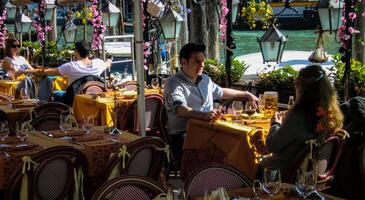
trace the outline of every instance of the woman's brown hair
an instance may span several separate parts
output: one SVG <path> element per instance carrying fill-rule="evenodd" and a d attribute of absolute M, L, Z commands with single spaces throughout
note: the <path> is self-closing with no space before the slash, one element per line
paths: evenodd
<path fill-rule="evenodd" d="M 19 40 L 14 37 L 8 37 L 5 42 L 5 56 L 12 57 L 10 53 L 10 51 L 14 42 L 18 42 L 19 44 Z"/>

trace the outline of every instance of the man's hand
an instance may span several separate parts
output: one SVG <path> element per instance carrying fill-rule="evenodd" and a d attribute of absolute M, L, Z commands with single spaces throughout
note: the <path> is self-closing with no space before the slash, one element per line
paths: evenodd
<path fill-rule="evenodd" d="M 282 120 L 283 118 L 281 114 L 277 112 L 275 112 L 275 113 L 271 120 L 271 125 L 273 123 L 277 123 L 282 124 Z"/>
<path fill-rule="evenodd" d="M 219 110 L 215 109 L 211 110 L 213 111 L 207 112 L 205 114 L 204 119 L 207 121 L 214 121 L 219 119 L 223 117 L 223 115 Z"/>
<path fill-rule="evenodd" d="M 245 92 L 245 99 L 246 97 L 248 101 L 253 101 L 255 104 L 257 106 L 259 102 L 259 100 L 256 96 L 249 92 Z"/>

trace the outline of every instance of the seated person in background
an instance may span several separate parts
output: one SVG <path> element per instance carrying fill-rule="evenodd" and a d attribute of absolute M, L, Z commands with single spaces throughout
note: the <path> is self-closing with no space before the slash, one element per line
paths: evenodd
<path fill-rule="evenodd" d="M 16 38 L 12 37 L 8 37 L 6 40 L 5 45 L 5 53 L 6 57 L 4 58 L 2 66 L 4 71 L 5 71 L 9 79 L 13 80 L 16 78 L 15 73 L 19 71 L 29 70 L 33 69 L 29 63 L 23 56 L 19 56 L 20 43 Z"/>
<path fill-rule="evenodd" d="M 297 99 L 293 107 L 288 112 L 284 120 L 282 118 L 277 112 L 273 117 L 270 130 L 266 140 L 266 144 L 269 151 L 273 153 L 272 157 L 264 159 L 261 163 L 262 170 L 265 167 L 270 167 L 280 169 L 282 175 L 286 174 L 290 166 L 297 154 L 301 150 L 306 146 L 305 141 L 312 139 L 317 137 L 316 126 L 320 119 L 317 115 L 318 108 L 322 108 L 331 112 L 332 112 L 332 120 L 328 120 L 325 126 L 330 128 L 329 132 L 333 132 L 337 129 L 342 127 L 343 120 L 343 116 L 340 110 L 335 90 L 331 85 L 322 67 L 317 65 L 310 65 L 300 70 L 299 75 L 295 83 L 296 95 Z"/>
<path fill-rule="evenodd" d="M 258 98 L 246 91 L 242 91 L 226 88 L 222 88 L 213 82 L 208 75 L 203 74 L 204 64 L 204 54 L 206 46 L 202 44 L 188 43 L 181 48 L 179 57 L 182 68 L 178 73 L 168 78 L 164 86 L 164 97 L 168 120 L 167 126 L 168 132 L 171 138 L 171 145 L 173 152 L 176 156 L 181 156 L 184 137 L 186 130 L 188 119 L 192 118 L 201 120 L 210 121 L 220 117 L 221 113 L 216 109 L 213 108 L 213 100 L 218 99 L 229 99 L 239 97 L 243 97 L 250 101 L 258 102 Z"/>

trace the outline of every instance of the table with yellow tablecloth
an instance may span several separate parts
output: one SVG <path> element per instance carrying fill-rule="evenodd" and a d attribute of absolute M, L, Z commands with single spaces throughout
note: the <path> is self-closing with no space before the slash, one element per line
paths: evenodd
<path fill-rule="evenodd" d="M 250 126 L 219 120 L 214 123 L 211 123 L 199 120 L 191 119 L 188 124 L 183 148 L 182 169 L 182 176 L 183 178 L 196 168 L 202 165 L 213 162 L 218 163 L 222 163 L 231 165 L 245 173 L 249 178 L 254 179 L 258 171 L 258 166 L 260 154 L 262 151 L 257 143 L 258 143 L 257 137 L 264 138 L 268 130 L 257 127 Z M 259 141 L 264 144 L 265 141 Z"/>

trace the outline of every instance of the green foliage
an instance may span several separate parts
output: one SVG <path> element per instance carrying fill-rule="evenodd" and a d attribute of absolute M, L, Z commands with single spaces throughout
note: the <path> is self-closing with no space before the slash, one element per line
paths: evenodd
<path fill-rule="evenodd" d="M 365 91 L 365 64 L 363 64 L 359 61 L 355 59 L 351 59 L 351 73 L 350 79 L 351 81 L 350 96 L 355 96 L 363 94 Z M 344 96 L 344 77 L 345 65 L 346 64 L 341 61 L 341 55 L 335 55 L 334 58 L 334 65 L 335 69 L 333 69 L 335 76 L 335 86 L 337 90 L 339 96 L 342 97 Z"/>
<path fill-rule="evenodd" d="M 226 76 L 225 78 L 226 72 L 225 65 L 215 60 L 211 59 L 206 59 L 204 63 L 205 65 L 205 70 L 206 72 L 211 78 L 214 82 L 222 86 L 225 84 Z M 245 71 L 248 67 L 244 62 L 240 62 L 236 60 L 233 60 L 231 64 L 231 70 L 232 74 L 231 75 L 232 82 L 236 82 L 240 81 Z"/>
<path fill-rule="evenodd" d="M 291 67 L 293 66 L 287 65 L 277 70 L 272 71 L 265 73 L 258 74 L 259 80 L 257 84 L 258 89 L 264 91 L 271 90 L 276 91 L 283 90 L 287 90 L 294 91 L 294 82 L 298 75 L 298 72 Z"/>

